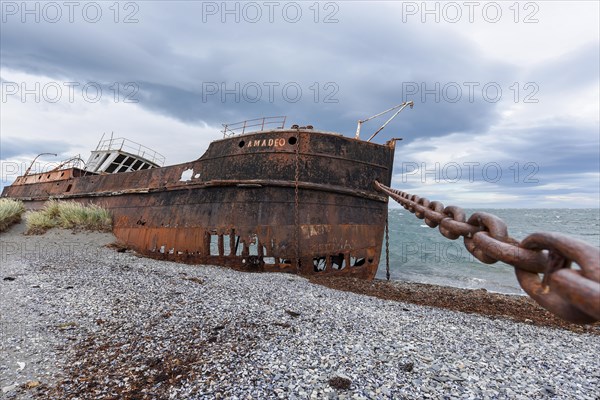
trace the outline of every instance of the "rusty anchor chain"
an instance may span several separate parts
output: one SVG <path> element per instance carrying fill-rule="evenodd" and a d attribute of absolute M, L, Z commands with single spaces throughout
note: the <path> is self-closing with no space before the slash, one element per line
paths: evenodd
<path fill-rule="evenodd" d="M 582 241 L 557 233 L 533 233 L 520 242 L 509 236 L 507 227 L 503 220 L 493 214 L 477 212 L 468 217 L 462 208 L 454 206 L 445 207 L 442 203 L 393 189 L 375 181 L 376 189 L 388 195 L 432 228 L 438 227 L 442 235 L 452 240 L 463 237 L 465 246 L 470 253 L 483 263 L 490 264 L 501 261 L 514 267 L 517 280 L 526 293 L 540 305 L 554 314 L 568 321 L 581 324 L 592 323 L 600 320 L 600 250 Z M 573 262 L 578 265 L 579 269 L 571 268 Z"/>

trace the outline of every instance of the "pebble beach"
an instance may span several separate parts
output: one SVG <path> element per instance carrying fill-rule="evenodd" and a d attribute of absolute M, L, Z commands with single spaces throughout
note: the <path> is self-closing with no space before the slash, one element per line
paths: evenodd
<path fill-rule="evenodd" d="M 112 234 L 69 231 L 54 229 L 41 236 L 24 236 L 22 223 L 0 235 L 2 264 L 0 278 L 0 397 L 8 399 L 452 399 L 600 399 L 600 335 L 541 326 L 374 297 L 327 288 L 296 275 L 246 273 L 213 266 L 194 266 L 143 258 L 105 246 L 115 241 Z"/>

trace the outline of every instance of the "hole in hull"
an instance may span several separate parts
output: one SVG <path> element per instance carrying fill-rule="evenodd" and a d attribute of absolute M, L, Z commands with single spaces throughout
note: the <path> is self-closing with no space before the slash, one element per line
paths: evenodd
<path fill-rule="evenodd" d="M 219 256 L 218 243 L 218 235 L 215 234 L 211 234 L 210 237 L 210 256 Z"/>
<path fill-rule="evenodd" d="M 358 267 L 364 265 L 366 261 L 365 258 L 350 257 L 350 265 L 353 267 Z"/>
<path fill-rule="evenodd" d="M 346 264 L 345 260 L 344 255 L 343 253 L 339 253 L 339 254 L 330 256 L 331 260 L 331 265 L 333 269 L 337 270 L 341 270 L 345 268 Z"/>
<path fill-rule="evenodd" d="M 327 263 L 325 262 L 327 261 L 325 256 L 320 256 L 322 257 L 317 257 L 313 258 L 313 263 L 314 271 L 317 272 L 324 271 L 326 268 Z"/>
<path fill-rule="evenodd" d="M 238 256 L 242 256 L 243 250 L 243 243 L 240 243 L 240 236 L 235 235 L 235 255 Z"/>
<path fill-rule="evenodd" d="M 231 254 L 231 236 L 229 235 L 223 235 L 223 251 L 224 249 L 223 255 L 226 256 L 230 256 Z"/>
<path fill-rule="evenodd" d="M 249 246 L 249 255 L 252 256 L 258 256 L 258 239 L 256 235 L 253 235 Z"/>

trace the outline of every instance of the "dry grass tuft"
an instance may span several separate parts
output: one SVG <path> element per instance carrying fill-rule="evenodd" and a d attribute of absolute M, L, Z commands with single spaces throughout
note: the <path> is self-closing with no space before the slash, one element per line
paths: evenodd
<path fill-rule="evenodd" d="M 48 230 L 55 227 L 59 227 L 67 229 L 79 229 L 97 231 L 110 231 L 112 227 L 112 218 L 109 212 L 101 207 L 93 204 L 84 205 L 80 203 L 69 201 L 62 202 L 54 200 L 50 200 L 45 205 L 43 209 L 39 211 L 30 213 L 27 217 L 27 229 L 26 234 L 42 234 Z"/>
<path fill-rule="evenodd" d="M 2 232 L 12 225 L 19 222 L 23 213 L 25 212 L 24 204 L 20 201 L 7 198 L 2 198 L 4 199 L 0 199 L 0 232 Z"/>

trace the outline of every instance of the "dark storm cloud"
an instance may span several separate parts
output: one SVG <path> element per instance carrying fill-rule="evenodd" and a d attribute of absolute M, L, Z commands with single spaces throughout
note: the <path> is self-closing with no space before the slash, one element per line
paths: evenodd
<path fill-rule="evenodd" d="M 506 151 L 513 159 L 537 164 L 540 168 L 540 173 L 549 176 L 564 174 L 568 175 L 579 172 L 600 173 L 600 136 L 594 134 L 594 127 L 585 127 L 563 124 L 565 125 L 545 126 L 506 132 L 507 135 L 527 138 L 527 143 L 520 145 L 507 145 Z"/>
<path fill-rule="evenodd" d="M 416 156 L 417 152 L 432 152 L 441 154 L 446 149 L 417 145 L 409 146 L 413 153 L 404 151 L 400 145 L 394 170 L 395 186 L 427 196 L 427 191 L 432 189 L 424 184 L 441 184 L 448 188 L 448 192 L 470 190 L 482 195 L 488 194 L 491 200 L 498 194 L 505 196 L 512 195 L 520 200 L 511 207 L 525 207 L 528 201 L 555 196 L 583 196 L 590 199 L 598 197 L 600 189 L 598 182 L 600 167 L 600 137 L 594 135 L 594 127 L 579 127 L 565 124 L 553 126 L 539 126 L 534 128 L 506 130 L 502 133 L 507 137 L 523 138 L 523 141 L 507 141 L 501 144 L 479 145 L 476 152 L 471 152 L 469 156 L 463 157 L 444 163 L 425 162 Z M 578 204 L 564 204 L 565 207 L 574 207 Z M 469 143 L 463 143 L 462 147 L 467 148 Z"/>
<path fill-rule="evenodd" d="M 98 82 L 109 86 L 113 82 L 136 82 L 140 88 L 140 105 L 187 122 L 217 124 L 266 115 L 284 114 L 301 124 L 312 124 L 319 128 L 350 134 L 355 130 L 356 120 L 370 116 L 404 100 L 415 100 L 415 110 L 393 122 L 378 140 L 401 135 L 407 138 L 439 136 L 458 131 L 477 132 L 486 130 L 498 117 L 497 104 L 482 98 L 481 88 L 490 81 L 506 89 L 513 69 L 506 64 L 485 60 L 472 45 L 454 34 L 432 35 L 425 30 L 398 23 L 399 15 L 382 13 L 356 4 L 341 4 L 337 24 L 315 24 L 308 18 L 295 25 L 278 19 L 273 23 L 221 23 L 219 18 L 212 18 L 202 24 L 202 4 L 197 2 L 168 7 L 168 14 L 158 4 L 141 3 L 139 23 L 123 26 L 106 19 L 98 23 L 21 24 L 9 21 L 3 25 L 2 50 L 2 66 L 60 79 Z M 376 129 L 377 122 L 365 127 L 367 133 Z M 237 93 L 223 96 L 223 88 Z M 476 92 L 469 99 L 473 85 Z M 257 97 L 256 87 L 263 91 Z"/>

